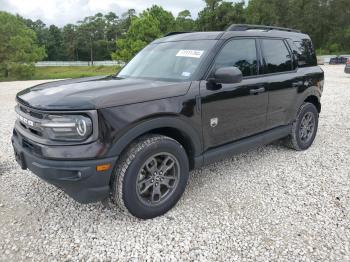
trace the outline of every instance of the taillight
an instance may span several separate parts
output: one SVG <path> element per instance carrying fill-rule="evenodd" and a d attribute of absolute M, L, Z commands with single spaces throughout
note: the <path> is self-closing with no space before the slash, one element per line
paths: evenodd
<path fill-rule="evenodd" d="M 348 58 L 347 61 L 347 65 L 350 65 L 350 58 Z"/>

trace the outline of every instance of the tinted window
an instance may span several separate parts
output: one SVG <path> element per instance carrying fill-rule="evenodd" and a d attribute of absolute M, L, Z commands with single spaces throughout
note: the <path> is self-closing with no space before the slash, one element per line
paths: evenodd
<path fill-rule="evenodd" d="M 262 39 L 262 49 L 266 65 L 266 73 L 272 73 L 283 72 L 292 70 L 292 63 L 291 56 L 283 40 L 268 39 L 264 39 L 263 41 Z"/>
<path fill-rule="evenodd" d="M 244 76 L 248 76 L 257 75 L 257 66 L 256 45 L 254 39 L 241 39 L 237 40 L 233 40 L 227 43 L 220 52 L 216 59 L 215 64 L 215 68 L 233 66 L 238 67 L 242 72 Z"/>
<path fill-rule="evenodd" d="M 317 60 L 311 40 L 307 39 L 303 39 L 299 41 L 294 41 L 294 42 L 298 49 L 298 63 L 300 67 L 315 66 L 317 65 Z"/>

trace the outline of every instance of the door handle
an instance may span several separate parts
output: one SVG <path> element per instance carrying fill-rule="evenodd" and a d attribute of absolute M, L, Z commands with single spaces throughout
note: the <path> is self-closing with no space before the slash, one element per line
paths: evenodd
<path fill-rule="evenodd" d="M 251 95 L 255 95 L 265 92 L 265 88 L 263 87 L 255 89 L 250 89 L 250 93 Z"/>
<path fill-rule="evenodd" d="M 300 81 L 292 83 L 292 86 L 295 87 L 300 87 L 304 85 L 304 82 L 303 81 Z"/>

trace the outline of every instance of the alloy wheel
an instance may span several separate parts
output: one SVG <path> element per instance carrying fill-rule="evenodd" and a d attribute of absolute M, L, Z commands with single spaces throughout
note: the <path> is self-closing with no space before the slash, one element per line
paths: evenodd
<path fill-rule="evenodd" d="M 146 205 L 155 206 L 164 203 L 170 196 L 174 191 L 179 181 L 180 173 L 180 166 L 178 161 L 175 156 L 171 154 L 166 152 L 162 152 L 154 155 L 148 158 L 142 166 L 138 174 L 137 185 L 138 196 L 141 201 Z"/>
<path fill-rule="evenodd" d="M 307 112 L 303 117 L 300 124 L 299 134 L 300 140 L 304 143 L 306 143 L 310 141 L 314 133 L 316 123 L 314 114 L 311 112 Z"/>

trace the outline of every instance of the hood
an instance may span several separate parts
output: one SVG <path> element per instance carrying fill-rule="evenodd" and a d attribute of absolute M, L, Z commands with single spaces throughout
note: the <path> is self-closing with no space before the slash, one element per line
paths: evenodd
<path fill-rule="evenodd" d="M 111 76 L 105 76 L 101 77 L 92 77 L 76 79 L 63 80 L 41 84 L 24 90 L 17 94 L 18 101 L 30 107 L 45 110 L 87 110 L 118 106 L 128 104 L 148 101 L 170 97 L 185 95 L 190 87 L 190 82 L 169 82 L 139 79 L 121 79 Z"/>

